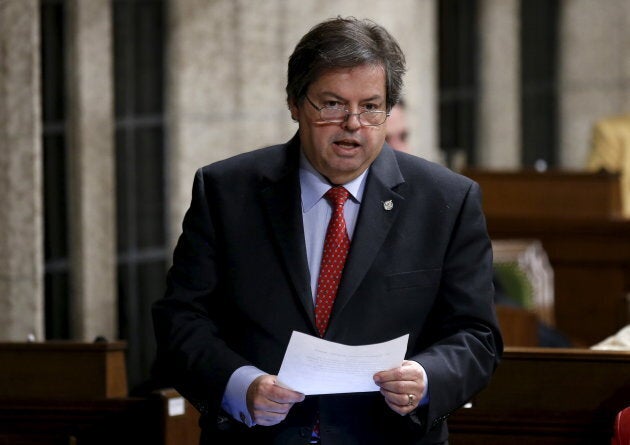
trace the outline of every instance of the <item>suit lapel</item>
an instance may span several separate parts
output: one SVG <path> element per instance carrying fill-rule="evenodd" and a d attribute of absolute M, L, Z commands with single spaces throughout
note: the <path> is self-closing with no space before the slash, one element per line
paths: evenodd
<path fill-rule="evenodd" d="M 404 181 L 392 150 L 386 146 L 371 166 L 364 194 L 362 199 L 361 208 L 342 278 L 335 301 L 326 337 L 333 336 L 337 327 L 334 322 L 336 317 L 344 308 L 359 286 L 377 255 L 401 209 L 404 205 L 404 198 L 393 189 Z"/>
<path fill-rule="evenodd" d="M 306 251 L 304 239 L 298 166 L 299 148 L 299 140 L 295 138 L 287 144 L 286 151 L 287 157 L 278 170 L 266 177 L 267 182 L 261 191 L 261 198 L 276 243 L 279 248 L 280 256 L 294 288 L 314 328 L 314 309 L 310 286 Z"/>

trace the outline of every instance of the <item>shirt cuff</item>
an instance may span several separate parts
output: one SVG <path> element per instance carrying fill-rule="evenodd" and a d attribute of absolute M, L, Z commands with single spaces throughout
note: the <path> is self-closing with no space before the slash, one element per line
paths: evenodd
<path fill-rule="evenodd" d="M 423 406 L 428 404 L 429 402 L 429 393 L 428 391 L 429 383 L 427 374 L 424 368 L 421 364 L 419 364 L 422 372 L 425 385 L 419 404 L 419 406 Z"/>
<path fill-rule="evenodd" d="M 248 388 L 255 379 L 266 373 L 253 366 L 244 366 L 237 369 L 231 376 L 227 384 L 222 401 L 221 408 L 235 419 L 245 424 L 250 427 L 256 425 L 248 412 L 246 396 Z"/>

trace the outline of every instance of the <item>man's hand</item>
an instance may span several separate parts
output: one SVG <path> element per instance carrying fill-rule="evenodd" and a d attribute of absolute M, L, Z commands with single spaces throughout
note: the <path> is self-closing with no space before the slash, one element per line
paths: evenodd
<path fill-rule="evenodd" d="M 401 415 L 406 415 L 418 407 L 420 401 L 426 385 L 422 368 L 418 362 L 405 360 L 400 367 L 385 371 L 378 372 L 374 376 L 375 383 L 381 388 L 380 391 L 384 397 L 387 404 L 392 410 Z"/>
<path fill-rule="evenodd" d="M 246 396 L 248 409 L 253 421 L 258 425 L 269 426 L 277 424 L 285 419 L 293 404 L 304 401 L 305 395 L 276 385 L 276 376 L 270 375 L 264 375 L 255 379 L 249 387 Z"/>

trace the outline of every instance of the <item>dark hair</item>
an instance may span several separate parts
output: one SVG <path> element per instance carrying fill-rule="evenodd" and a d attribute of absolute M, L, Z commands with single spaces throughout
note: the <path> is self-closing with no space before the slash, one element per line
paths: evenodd
<path fill-rule="evenodd" d="M 405 57 L 397 42 L 389 32 L 381 26 L 367 19 L 359 20 L 353 17 L 343 18 L 338 17 L 322 22 L 311 29 L 298 43 L 289 59 L 286 91 L 289 104 L 303 100 L 310 85 L 326 70 L 336 68 L 350 68 L 366 64 L 380 65 L 384 68 L 386 79 L 386 102 L 388 111 L 396 104 L 400 96 L 403 83 L 402 78 L 405 72 Z"/>

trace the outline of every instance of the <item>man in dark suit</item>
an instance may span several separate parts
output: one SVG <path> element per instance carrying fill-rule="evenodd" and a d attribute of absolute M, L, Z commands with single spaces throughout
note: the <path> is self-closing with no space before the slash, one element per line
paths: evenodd
<path fill-rule="evenodd" d="M 287 95 L 291 117 L 300 124 L 297 134 L 288 143 L 256 150 L 201 168 L 195 175 L 192 198 L 168 275 L 166 296 L 154 304 L 153 312 L 158 351 L 155 370 L 164 383 L 175 387 L 201 411 L 202 444 L 296 444 L 319 443 L 326 445 L 445 444 L 449 438 L 445 419 L 488 383 L 502 353 L 502 343 L 493 308 L 492 255 L 477 184 L 441 166 L 392 149 L 385 142 L 387 115 L 399 98 L 405 61 L 398 44 L 386 30 L 370 21 L 336 18 L 315 26 L 300 40 L 289 61 Z M 374 344 L 409 334 L 405 360 L 397 368 L 377 372 L 372 378 L 381 391 L 307 396 L 276 384 L 276 377 L 293 330 L 346 345 Z M 341 282 L 325 297 L 328 268 L 338 268 Z M 332 213 L 339 240 L 324 245 Z M 331 206 L 329 189 L 344 197 Z M 328 249 L 339 249 L 337 257 L 329 262 Z"/>

